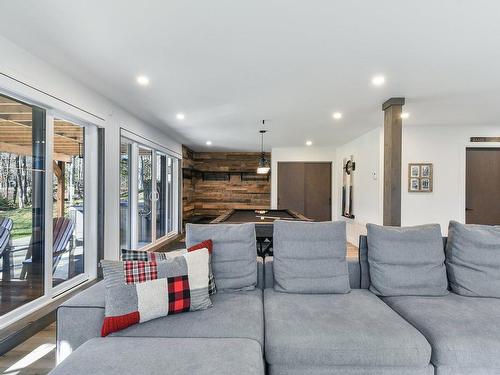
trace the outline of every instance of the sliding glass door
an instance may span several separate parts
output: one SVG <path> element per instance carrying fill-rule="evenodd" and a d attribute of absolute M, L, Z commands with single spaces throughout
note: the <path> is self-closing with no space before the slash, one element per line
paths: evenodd
<path fill-rule="evenodd" d="M 0 95 L 0 255 L 2 264 L 0 293 L 1 297 L 0 316 L 39 298 L 45 293 L 45 236 L 45 202 L 46 144 L 45 140 L 46 120 L 44 110 Z"/>
<path fill-rule="evenodd" d="M 52 274 L 53 286 L 58 285 L 84 272 L 85 224 L 85 127 L 63 119 L 55 118 L 53 136 L 53 212 L 52 249 L 53 253 Z"/>
<path fill-rule="evenodd" d="M 178 159 L 159 149 L 156 145 L 150 144 L 145 140 L 122 137 L 121 142 L 120 191 L 120 243 L 122 249 L 136 249 L 145 248 L 173 235 L 179 230 L 177 224 L 178 216 L 177 212 L 178 204 L 176 197 L 178 196 L 177 175 Z"/>
<path fill-rule="evenodd" d="M 91 124 L 68 120 L 56 115 L 55 111 L 34 106 L 0 94 L 0 256 L 1 262 L 0 281 L 0 327 L 13 321 L 49 301 L 55 296 L 84 281 L 96 274 L 96 246 L 97 156 L 97 128 Z"/>
<path fill-rule="evenodd" d="M 154 199 L 156 203 L 156 238 L 160 238 L 166 235 L 166 234 L 172 230 L 168 230 L 168 198 L 167 200 L 169 190 L 168 187 L 168 166 L 168 156 L 157 151 L 156 156 L 156 190 L 154 193 Z"/>
<path fill-rule="evenodd" d="M 152 219 L 154 215 L 152 211 L 153 201 L 153 175 L 152 150 L 138 145 L 137 160 L 137 171 L 136 175 L 137 179 L 137 210 L 136 222 L 137 224 L 137 240 L 139 249 L 152 243 Z"/>

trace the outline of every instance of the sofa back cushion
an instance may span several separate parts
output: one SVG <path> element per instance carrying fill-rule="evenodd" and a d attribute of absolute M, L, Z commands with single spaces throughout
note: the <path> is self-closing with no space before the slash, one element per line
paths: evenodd
<path fill-rule="evenodd" d="M 448 285 L 444 261 L 445 257 L 440 227 L 438 224 L 433 224 L 410 227 L 385 227 L 372 224 L 367 224 L 367 230 L 368 250 L 367 255 L 369 267 L 370 283 L 369 289 L 374 293 L 380 296 L 396 296 L 407 295 L 440 296 L 448 294 Z"/>
<path fill-rule="evenodd" d="M 450 286 L 453 292 L 464 296 L 485 297 L 493 297 L 500 298 L 500 226 L 496 226 L 461 224 L 455 221 L 450 221 L 446 251 L 446 264 Z"/>
<path fill-rule="evenodd" d="M 212 269 L 218 291 L 245 290 L 253 290 L 257 284 L 257 263 L 256 258 L 257 254 L 256 245 L 255 225 L 250 223 L 248 224 L 186 224 L 186 246 L 190 247 L 209 238 L 212 240 L 213 246 L 211 262 L 212 262 Z"/>
<path fill-rule="evenodd" d="M 346 258 L 346 229 L 345 222 L 302 222 L 276 221 L 274 225 L 273 246 L 274 260 L 273 264 L 274 278 L 274 289 L 279 292 L 298 293 L 346 293 L 350 292 L 348 269 Z"/>

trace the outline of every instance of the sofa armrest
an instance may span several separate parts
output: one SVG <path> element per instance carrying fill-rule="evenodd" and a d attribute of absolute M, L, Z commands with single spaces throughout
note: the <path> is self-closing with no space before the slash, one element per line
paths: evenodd
<path fill-rule="evenodd" d="M 81 345 L 92 338 L 101 336 L 101 328 L 104 320 L 105 302 L 104 282 L 99 282 L 71 298 L 60 306 L 57 311 L 57 337 L 56 341 L 57 347 L 57 363 L 59 363 Z"/>

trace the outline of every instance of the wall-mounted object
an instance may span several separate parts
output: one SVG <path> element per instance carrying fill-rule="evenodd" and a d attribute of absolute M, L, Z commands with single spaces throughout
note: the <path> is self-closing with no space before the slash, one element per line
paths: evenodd
<path fill-rule="evenodd" d="M 353 213 L 353 173 L 355 170 L 355 163 L 353 160 L 353 156 L 351 156 L 350 159 L 343 159 L 343 176 L 342 199 L 342 216 L 353 219 L 355 217 Z"/>
<path fill-rule="evenodd" d="M 428 193 L 433 191 L 433 163 L 408 163 L 408 192 L 415 193 Z"/>
<path fill-rule="evenodd" d="M 485 142 L 493 142 L 495 143 L 500 142 L 500 137 L 470 137 L 470 142 L 484 143 Z"/>

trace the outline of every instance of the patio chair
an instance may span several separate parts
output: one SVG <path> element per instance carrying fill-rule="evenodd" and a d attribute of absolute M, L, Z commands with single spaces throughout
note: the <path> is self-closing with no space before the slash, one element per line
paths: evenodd
<path fill-rule="evenodd" d="M 10 263 L 11 253 L 11 233 L 13 226 L 13 219 L 5 217 L 0 217 L 0 256 L 2 259 L 2 281 L 9 281 L 11 276 L 11 268 Z"/>
<path fill-rule="evenodd" d="M 5 217 L 0 217 L 0 227 L 7 229 L 10 233 L 12 231 L 13 225 L 13 221 L 11 218 Z"/>
<path fill-rule="evenodd" d="M 53 218 L 53 274 L 55 271 L 59 262 L 64 254 L 69 251 L 71 256 L 73 249 L 72 245 L 68 247 L 72 238 L 75 225 L 73 220 L 64 217 Z M 23 267 L 20 278 L 25 279 L 32 263 L 31 244 L 30 245 L 24 262 L 23 260 Z M 68 269 L 68 278 L 70 277 Z"/>

